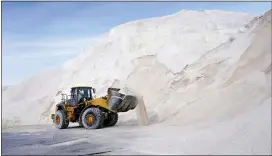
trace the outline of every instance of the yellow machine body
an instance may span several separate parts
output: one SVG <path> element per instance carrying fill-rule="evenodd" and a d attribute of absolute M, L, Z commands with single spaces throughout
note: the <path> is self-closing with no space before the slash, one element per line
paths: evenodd
<path fill-rule="evenodd" d="M 91 87 L 84 86 L 71 87 L 71 95 L 73 95 L 73 98 L 68 99 L 66 94 L 61 94 L 63 95 L 62 102 L 56 105 L 56 109 L 55 110 L 57 114 L 51 114 L 51 119 L 53 119 L 54 123 L 58 125 L 64 124 L 60 122 L 61 118 L 58 116 L 62 116 L 62 122 L 77 122 L 82 123 L 87 111 L 87 112 L 93 109 L 94 112 L 89 112 L 89 116 L 98 112 L 98 116 L 104 116 L 99 120 L 104 120 L 110 125 L 114 125 L 117 121 L 116 117 L 118 112 L 126 112 L 135 108 L 136 107 L 135 103 L 135 99 L 131 96 L 126 96 L 123 94 L 117 92 L 121 89 L 113 88 L 109 88 L 107 96 L 100 97 L 98 98 L 94 98 L 93 93 L 95 93 L 95 89 Z M 82 89 L 90 95 L 92 95 L 80 98 L 83 101 L 74 103 L 78 98 L 80 92 L 81 95 L 80 89 Z M 114 108 L 113 105 L 119 100 L 119 103 Z M 59 128 L 66 127 L 66 125 L 58 127 Z M 92 120 L 96 119 L 93 115 Z M 113 99 L 116 98 L 118 99 Z M 95 126 L 98 127 L 100 126 Z"/>

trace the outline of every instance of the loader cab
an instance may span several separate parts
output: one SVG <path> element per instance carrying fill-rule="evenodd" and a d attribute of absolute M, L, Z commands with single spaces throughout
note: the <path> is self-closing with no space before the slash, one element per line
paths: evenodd
<path fill-rule="evenodd" d="M 84 97 L 86 100 L 90 100 L 94 99 L 94 95 L 96 90 L 94 90 L 96 89 L 91 87 L 85 86 L 75 86 L 77 87 L 72 87 L 70 91 L 71 99 L 73 99 L 77 102 L 75 103 L 80 103 L 84 101 Z"/>

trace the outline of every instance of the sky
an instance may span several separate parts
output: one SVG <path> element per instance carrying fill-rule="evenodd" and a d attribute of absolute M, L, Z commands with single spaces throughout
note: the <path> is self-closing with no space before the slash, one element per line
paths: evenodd
<path fill-rule="evenodd" d="M 268 2 L 2 2 L 2 84 L 6 86 L 15 85 L 32 76 L 50 68 L 61 66 L 67 60 L 77 55 L 85 49 L 99 36 L 107 32 L 113 27 L 130 21 L 173 14 L 184 9 L 196 10 L 211 9 L 235 11 L 241 11 L 259 15 L 271 9 L 271 4 Z"/>

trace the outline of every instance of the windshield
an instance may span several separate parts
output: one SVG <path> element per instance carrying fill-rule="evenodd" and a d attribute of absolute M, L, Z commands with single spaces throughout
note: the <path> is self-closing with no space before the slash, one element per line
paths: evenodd
<path fill-rule="evenodd" d="M 88 99 L 92 97 L 91 94 L 92 94 L 91 91 L 92 88 L 90 87 L 81 87 L 83 88 L 78 88 L 78 90 L 79 94 L 77 95 L 80 95 L 84 97 L 84 98 L 88 98 Z"/>

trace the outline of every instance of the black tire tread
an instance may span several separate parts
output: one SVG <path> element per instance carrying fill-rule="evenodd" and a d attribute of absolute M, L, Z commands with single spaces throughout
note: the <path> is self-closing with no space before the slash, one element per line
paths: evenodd
<path fill-rule="evenodd" d="M 83 113 L 81 113 L 78 120 L 79 126 L 80 127 L 84 127 L 82 121 L 82 117 Z"/>
<path fill-rule="evenodd" d="M 104 123 L 104 117 L 102 112 L 99 108 L 93 107 L 86 109 L 83 113 L 81 117 L 82 125 L 87 129 L 95 129 L 102 128 Z M 87 114 L 91 113 L 93 114 L 95 118 L 95 122 L 97 122 L 92 125 L 93 126 L 88 126 L 84 119 Z"/>
<path fill-rule="evenodd" d="M 78 124 L 79 122 L 79 127 L 84 127 L 82 121 L 82 119 L 80 117 Z"/>
<path fill-rule="evenodd" d="M 105 120 L 104 125 L 104 126 L 109 127 L 110 126 L 114 126 L 118 121 L 118 115 L 119 114 L 115 113 L 112 112 L 108 114 L 108 119 Z"/>
<path fill-rule="evenodd" d="M 54 124 L 55 122 L 57 114 L 58 115 L 60 115 L 60 121 L 61 119 L 60 125 L 56 125 L 56 123 L 55 126 L 59 129 L 64 129 L 68 128 L 69 124 L 69 122 L 66 118 L 66 115 L 64 111 L 63 110 L 59 110 L 55 113 Z"/>

